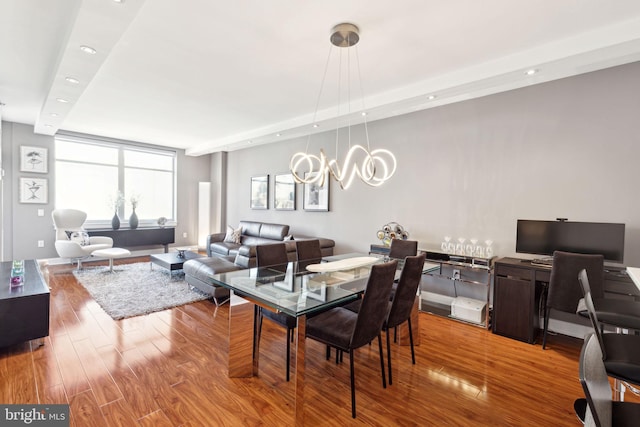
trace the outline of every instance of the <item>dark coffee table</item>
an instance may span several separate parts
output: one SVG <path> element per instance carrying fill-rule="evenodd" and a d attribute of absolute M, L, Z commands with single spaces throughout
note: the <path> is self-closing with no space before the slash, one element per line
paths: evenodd
<path fill-rule="evenodd" d="M 184 250 L 186 251 L 163 253 L 150 255 L 151 267 L 153 269 L 153 263 L 168 270 L 171 275 L 173 271 L 182 269 L 184 262 L 190 259 L 200 258 L 204 256 L 195 252 L 188 251 Z M 179 253 L 183 253 L 184 255 L 182 258 Z"/>

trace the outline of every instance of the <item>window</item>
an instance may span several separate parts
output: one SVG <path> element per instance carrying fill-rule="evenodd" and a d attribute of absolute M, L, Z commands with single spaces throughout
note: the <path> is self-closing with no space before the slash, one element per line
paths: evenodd
<path fill-rule="evenodd" d="M 153 149 L 140 146 L 98 141 L 63 135 L 56 137 L 55 145 L 56 169 L 55 200 L 56 208 L 76 208 L 87 212 L 89 223 L 99 224 L 109 222 L 114 214 L 114 201 L 119 191 L 124 195 L 125 203 L 117 209 L 121 220 L 127 220 L 132 212 L 131 198 L 138 200 L 136 212 L 141 224 L 155 224 L 159 216 L 175 219 L 175 167 L 176 151 Z"/>

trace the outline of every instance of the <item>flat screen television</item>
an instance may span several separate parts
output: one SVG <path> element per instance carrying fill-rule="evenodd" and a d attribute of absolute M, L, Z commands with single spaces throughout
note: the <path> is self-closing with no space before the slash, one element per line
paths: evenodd
<path fill-rule="evenodd" d="M 625 223 L 604 223 L 557 221 L 527 220 L 518 219 L 517 223 L 516 246 L 516 252 L 521 253 L 551 256 L 555 250 L 587 254 L 602 254 L 607 262 L 623 263 L 624 253 Z"/>

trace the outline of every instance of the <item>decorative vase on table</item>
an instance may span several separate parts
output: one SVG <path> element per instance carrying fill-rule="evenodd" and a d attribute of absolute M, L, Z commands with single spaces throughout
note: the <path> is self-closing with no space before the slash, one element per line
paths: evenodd
<path fill-rule="evenodd" d="M 138 218 L 134 208 L 129 220 L 129 227 L 132 229 L 136 229 L 138 226 Z"/>
<path fill-rule="evenodd" d="M 118 230 L 120 227 L 120 221 L 117 212 L 116 212 L 113 217 L 111 222 L 112 224 L 112 229 L 114 230 Z"/>

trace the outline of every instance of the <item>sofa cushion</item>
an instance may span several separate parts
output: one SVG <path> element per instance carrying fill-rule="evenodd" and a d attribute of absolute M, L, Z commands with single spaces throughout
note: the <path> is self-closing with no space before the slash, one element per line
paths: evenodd
<path fill-rule="evenodd" d="M 246 236 L 259 237 L 264 239 L 268 239 L 282 241 L 289 232 L 289 225 L 267 223 L 248 221 L 240 221 L 240 226 L 243 230 L 241 235 Z"/>
<path fill-rule="evenodd" d="M 218 256 L 222 256 L 235 255 L 241 246 L 240 244 L 224 242 L 215 242 L 210 245 L 211 253 Z"/>

